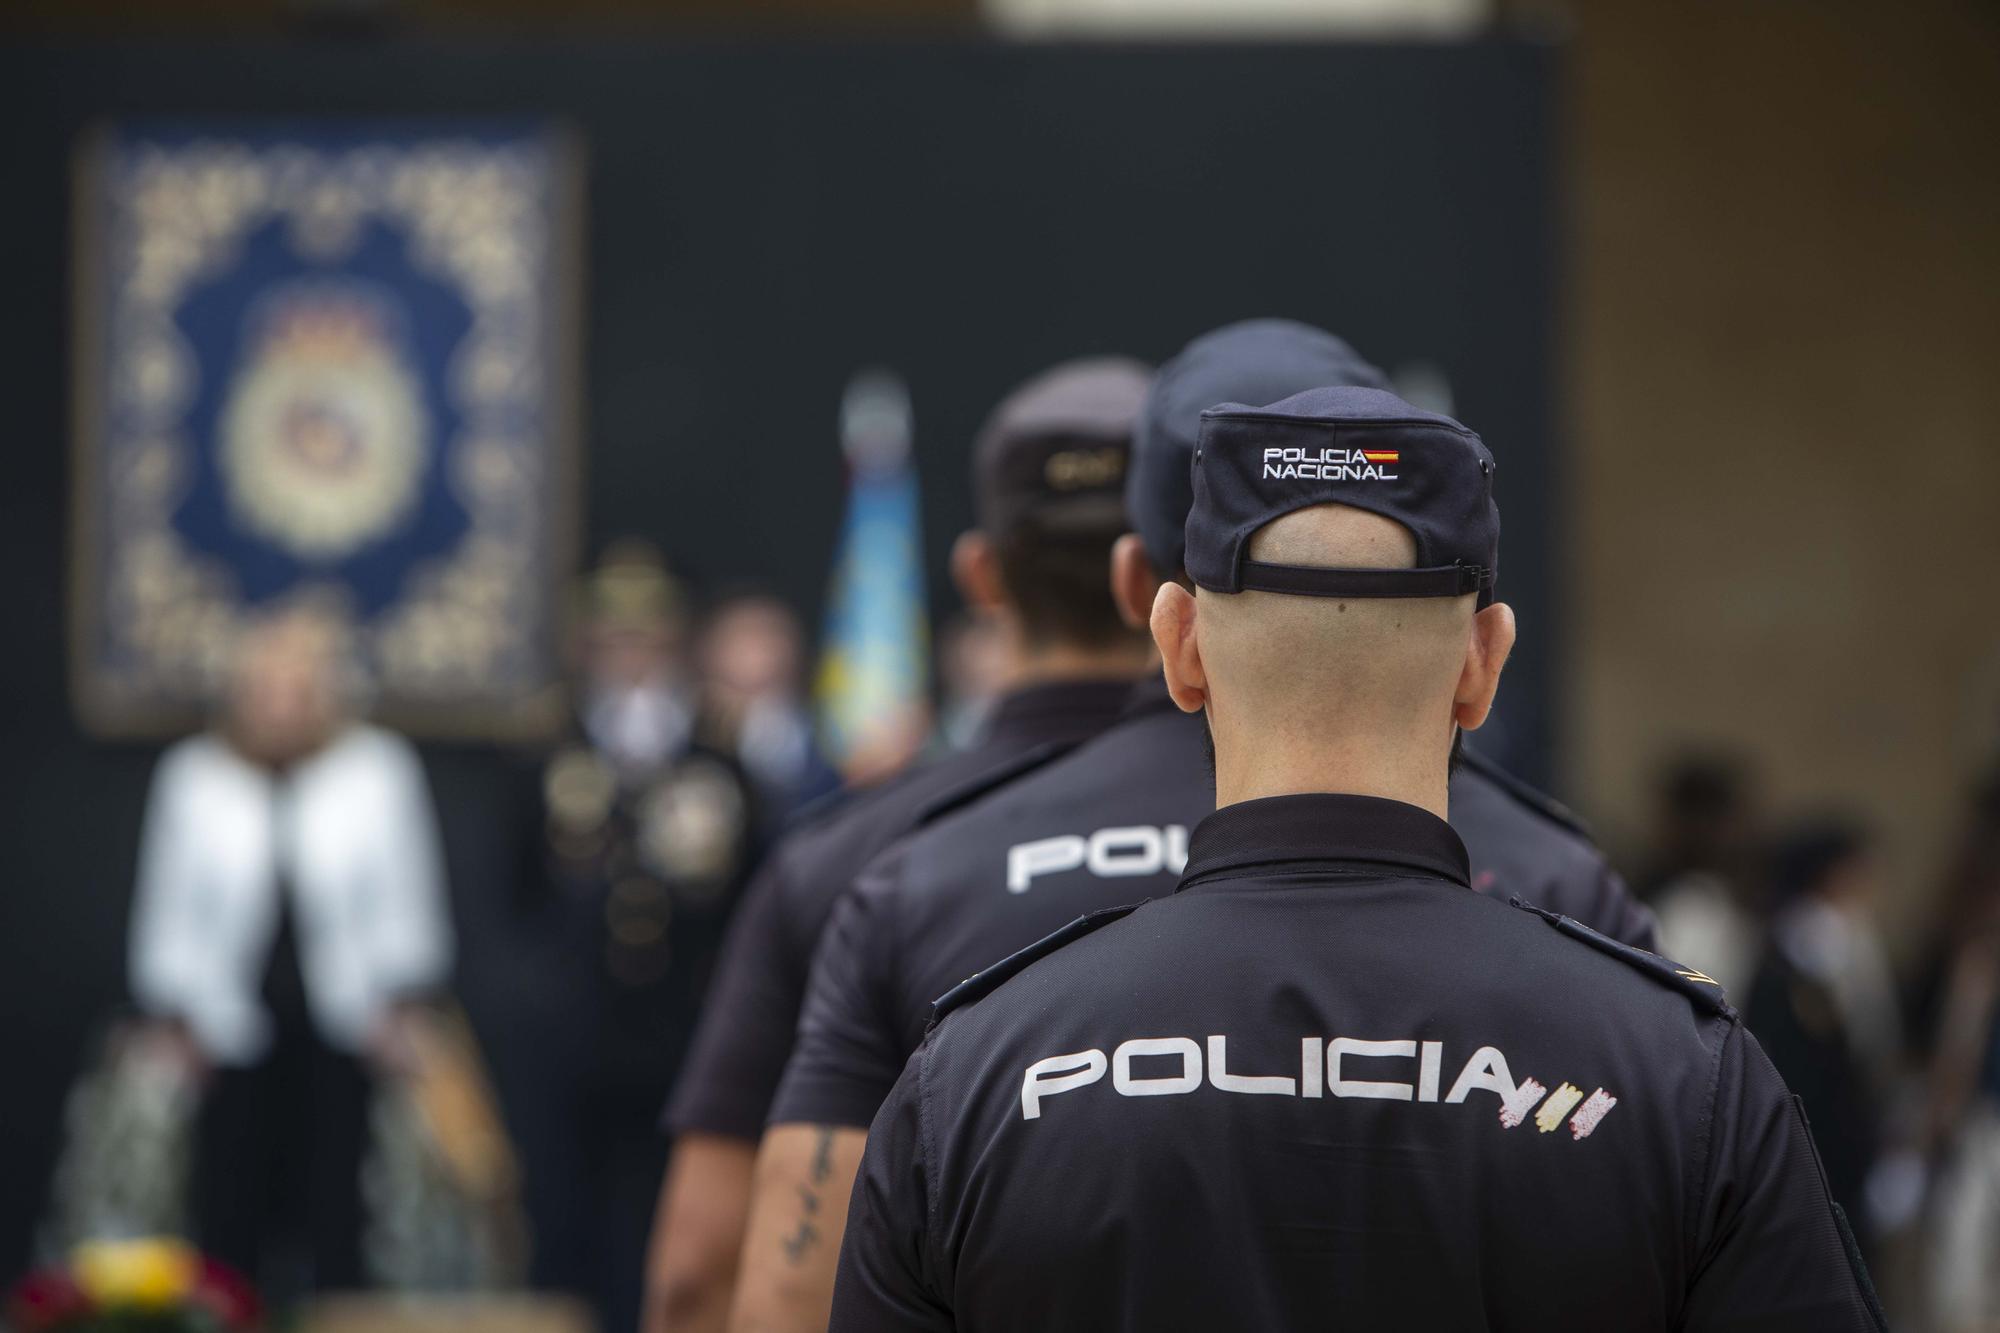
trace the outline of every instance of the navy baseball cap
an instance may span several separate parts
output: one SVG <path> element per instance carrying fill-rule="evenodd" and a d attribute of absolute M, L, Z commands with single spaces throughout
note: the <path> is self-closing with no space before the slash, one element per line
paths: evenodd
<path fill-rule="evenodd" d="M 1499 513 L 1493 498 L 1495 463 L 1478 435 L 1450 418 L 1416 408 L 1383 389 L 1338 387 L 1312 389 L 1260 408 L 1228 403 L 1204 412 L 1191 475 L 1194 499 L 1185 530 L 1186 570 L 1199 587 L 1224 594 L 1248 590 L 1348 598 L 1422 598 L 1479 594 L 1482 606 L 1491 599 L 1499 536 Z M 1416 567 L 1350 569 L 1272 564 L 1246 558 L 1251 534 L 1282 515 L 1329 502 L 1365 510 L 1399 522 L 1415 536 Z"/>
<path fill-rule="evenodd" d="M 1125 502 L 1129 518 L 1157 572 L 1170 578 L 1182 571 L 1184 530 L 1193 500 L 1190 470 L 1203 410 L 1223 402 L 1269 403 L 1310 388 L 1340 385 L 1387 388 L 1387 377 L 1340 338 L 1315 327 L 1288 319 L 1256 318 L 1226 325 L 1195 338 L 1155 374 L 1136 428 Z"/>
<path fill-rule="evenodd" d="M 1092 357 L 1063 362 L 1018 386 L 989 415 L 974 445 L 974 490 L 980 528 L 993 536 L 1024 528 L 1046 533 L 1124 529 L 1124 497 L 1134 426 L 1152 376 L 1148 366 L 1123 357 Z"/>

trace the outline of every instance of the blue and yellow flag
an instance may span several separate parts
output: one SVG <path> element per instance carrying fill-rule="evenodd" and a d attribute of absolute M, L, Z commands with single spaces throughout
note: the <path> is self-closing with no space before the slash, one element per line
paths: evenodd
<path fill-rule="evenodd" d="M 922 745 L 929 723 L 929 643 L 918 481 L 911 456 L 910 403 L 902 382 L 886 371 L 863 372 L 850 383 L 842 404 L 842 445 L 849 471 L 846 510 L 834 570 L 816 692 L 823 745 L 830 759 L 851 780 L 867 779 L 899 766 Z"/>

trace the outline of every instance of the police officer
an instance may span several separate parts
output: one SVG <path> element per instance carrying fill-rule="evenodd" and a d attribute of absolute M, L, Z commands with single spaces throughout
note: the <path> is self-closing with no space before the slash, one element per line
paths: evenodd
<path fill-rule="evenodd" d="M 570 734 L 521 786 L 522 815 L 511 828 L 523 857 L 521 913 L 513 923 L 522 952 L 496 1002 L 508 1011 L 515 1043 L 508 1054 L 509 1114 L 525 1160 L 525 1198 L 536 1235 L 533 1276 L 539 1285 L 586 1294 L 605 1327 L 637 1326 L 646 1257 L 645 1229 L 668 1153 L 656 1121 L 696 1021 L 703 990 L 758 852 L 756 792 L 734 758 L 704 742 L 685 665 L 686 599 L 651 548 L 621 541 L 581 586 L 575 610 L 576 710 Z"/>
<path fill-rule="evenodd" d="M 835 914 L 815 966 L 797 1047 L 772 1112 L 762 1199 L 797 1224 L 808 1197 L 843 1192 L 859 1159 L 867 1127 L 922 1036 L 934 999 L 957 982 L 1088 911 L 1170 892 L 1186 860 L 1188 831 L 1213 808 L 1214 794 L 1201 721 L 1175 710 L 1158 676 L 1138 688 L 1123 721 L 1105 735 L 990 794 L 974 793 L 869 867 Z M 1135 445 L 1126 509 L 1138 533 L 1123 538 L 1114 555 L 1113 588 L 1127 614 L 1142 624 L 1165 571 L 1180 574 L 1196 432 L 1203 407 L 1227 400 L 1269 401 L 1314 385 L 1382 386 L 1382 374 L 1331 334 L 1293 322 L 1265 319 L 1230 325 L 1195 340 L 1156 375 Z M 1546 801 L 1475 761 L 1462 764 L 1451 779 L 1453 821 L 1472 851 L 1476 885 L 1496 897 L 1523 896 L 1643 948 L 1652 946 L 1651 915 L 1634 902 L 1597 850 Z M 787 1252 L 747 1248 L 745 1279 L 773 1292 L 810 1287 Z M 774 1329 L 806 1330 L 823 1323 L 826 1307 L 800 1306 L 767 1318 Z M 783 1161 L 804 1162 L 812 1169 L 786 1175 Z"/>
<path fill-rule="evenodd" d="M 974 465 L 978 528 L 960 537 L 953 566 L 966 601 L 996 622 L 1013 680 L 977 743 L 811 816 L 774 850 L 749 891 L 734 924 L 691 1052 L 665 1117 L 677 1140 L 656 1216 L 649 1329 L 720 1329 L 729 1303 L 749 1200 L 751 1161 L 779 1075 L 791 1049 L 810 959 L 826 915 L 863 863 L 969 780 L 989 783 L 1027 761 L 1082 740 L 1113 721 L 1150 651 L 1143 637 L 1121 623 L 1101 580 L 1110 544 L 1123 531 L 1122 492 L 1134 419 L 1151 375 L 1135 361 L 1101 358 L 1069 362 L 1029 381 L 997 406 L 975 443 Z M 796 1248 L 810 1251 L 818 1238 L 812 1229 L 784 1237 Z M 827 1279 L 830 1271 L 838 1229 L 825 1236 Z"/>
<path fill-rule="evenodd" d="M 1515 633 L 1510 609 L 1486 604 L 1499 539 L 1491 457 L 1473 432 L 1379 390 L 1333 389 L 1204 413 L 1185 563 L 1199 592 L 1163 587 L 1151 619 L 1174 704 L 1204 713 L 1214 741 L 1218 809 L 1194 829 L 1176 894 L 1085 919 L 952 993 L 872 1129 L 838 1277 L 833 1329 L 1477 1328 L 1860 1330 L 1881 1327 L 1874 1301 L 1793 1099 L 1712 981 L 1551 913 L 1472 892 L 1466 848 L 1445 821 L 1453 734 L 1484 721 Z"/>

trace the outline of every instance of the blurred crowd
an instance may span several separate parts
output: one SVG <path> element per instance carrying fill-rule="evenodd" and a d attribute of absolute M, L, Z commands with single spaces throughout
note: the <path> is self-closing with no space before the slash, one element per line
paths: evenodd
<path fill-rule="evenodd" d="M 1877 829 L 1860 810 L 1772 812 L 1760 795 L 1754 767 L 1740 756 L 1690 755 L 1668 766 L 1659 777 L 1656 824 L 1639 888 L 1658 914 L 1662 952 L 1715 978 L 1732 998 L 1809 1118 L 1832 1193 L 1852 1217 L 1876 1278 L 1893 1304 L 1922 1327 L 1987 1328 L 2000 1305 L 2000 997 L 2000 770 L 1993 771 L 1968 794 L 1959 835 L 1943 864 L 1930 927 L 1898 968 L 1881 925 L 1884 915 L 1919 897 L 1924 886 L 1887 883 Z"/>
<path fill-rule="evenodd" d="M 486 831 L 512 873 L 500 931 L 516 996 L 467 995 L 467 978 L 433 801 L 415 748 L 369 720 L 339 616 L 314 604 L 289 605 L 243 631 L 211 726 L 165 750 L 152 778 L 128 937 L 130 1009 L 73 1095 L 47 1235 L 57 1246 L 118 1235 L 186 1234 L 284 1308 L 317 1292 L 367 1289 L 475 1291 L 528 1284 L 581 1297 L 602 1328 L 636 1327 L 645 1242 L 668 1143 L 658 1123 L 735 897 L 775 834 L 844 781 L 823 752 L 805 685 L 808 636 L 792 608 L 759 590 L 733 589 L 699 600 L 646 543 L 614 542 L 575 590 L 568 636 L 572 706 L 560 739 L 540 751 L 502 759 L 519 818 Z M 900 767 L 923 745 L 948 748 L 977 738 L 999 676 L 991 627 L 961 618 L 939 634 L 937 724 L 897 755 L 868 754 L 870 767 Z M 520 1019 L 476 1035 L 466 1010 Z"/>
<path fill-rule="evenodd" d="M 659 1121 L 735 899 L 775 834 L 848 778 L 823 753 L 805 684 L 809 634 L 784 602 L 744 589 L 701 601 L 642 543 L 615 543 L 576 590 L 570 637 L 573 707 L 561 738 L 518 762 L 519 819 L 487 831 L 519 871 L 507 912 L 518 1023 L 474 1033 L 445 870 L 423 764 L 407 741 L 366 721 L 336 617 L 296 605 L 245 632 L 213 725 L 164 752 L 146 816 L 129 944 L 134 1011 L 74 1096 L 51 1226 L 64 1239 L 140 1231 L 188 1234 L 282 1305 L 328 1290 L 476 1291 L 526 1286 L 575 1294 L 606 1330 L 639 1328 L 645 1240 L 669 1145 Z M 1772 813 L 1746 759 L 1705 754 L 1678 761 L 1659 777 L 1658 815 L 1633 881 L 1658 914 L 1663 952 L 1725 986 L 1809 1116 L 1833 1194 L 1847 1206 L 1889 1301 L 1946 1329 L 1977 1327 L 2000 1307 L 2000 868 L 2000 773 L 1970 794 L 1930 934 L 1897 966 L 1878 919 L 1909 886 L 1885 884 L 1875 830 L 1862 812 Z M 974 744 L 1006 669 L 992 626 L 971 615 L 936 636 L 938 695 L 927 747 Z"/>

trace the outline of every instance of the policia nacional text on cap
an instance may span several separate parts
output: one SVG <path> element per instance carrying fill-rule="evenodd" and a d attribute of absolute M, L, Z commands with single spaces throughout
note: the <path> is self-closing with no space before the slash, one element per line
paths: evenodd
<path fill-rule="evenodd" d="M 1466 850 L 1442 818 L 1452 727 L 1482 722 L 1511 638 L 1511 613 L 1497 604 L 1473 614 L 1498 545 L 1492 459 L 1472 432 L 1377 390 L 1335 389 L 1205 414 L 1186 561 L 1200 592 L 1163 588 L 1153 621 L 1176 702 L 1210 713 L 1220 808 L 1193 831 L 1182 885 L 1172 897 L 1097 915 L 997 967 L 948 1002 L 874 1123 L 855 1193 L 835 1296 L 833 1329 L 1411 1328 L 1860 1330 L 1881 1328 L 1880 1315 L 1793 1100 L 1726 1000 L 1706 978 L 1551 914 L 1468 892 Z"/>

